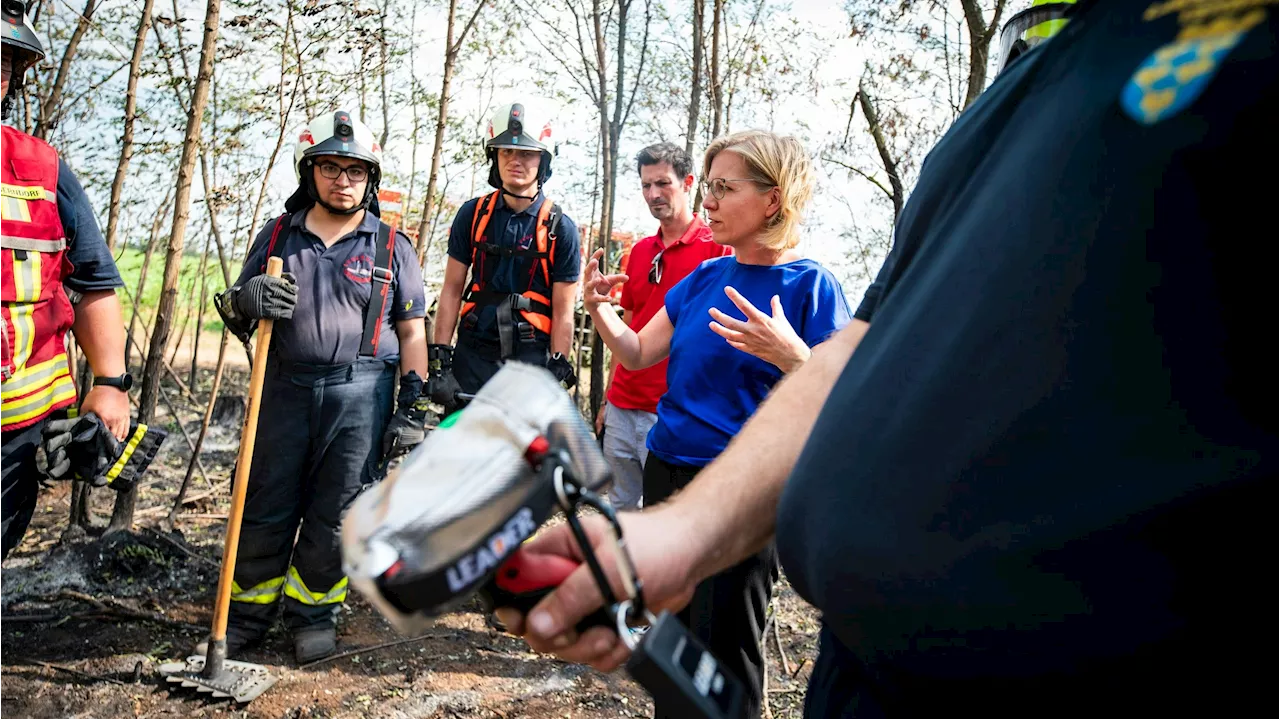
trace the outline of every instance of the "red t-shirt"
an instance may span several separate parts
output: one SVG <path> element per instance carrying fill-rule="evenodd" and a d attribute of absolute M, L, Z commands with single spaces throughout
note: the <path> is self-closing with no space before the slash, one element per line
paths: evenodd
<path fill-rule="evenodd" d="M 713 242 L 710 227 L 697 215 L 684 234 L 663 252 L 661 281 L 656 286 L 650 282 L 649 275 L 655 256 L 662 250 L 661 231 L 636 243 L 631 250 L 626 271 L 629 278 L 622 288 L 621 307 L 632 312 L 631 328 L 638 332 L 663 308 L 667 291 L 689 274 L 705 260 L 732 254 L 732 249 Z M 667 363 L 665 359 L 658 364 L 641 370 L 631 371 L 620 365 L 616 369 L 607 398 L 610 403 L 620 408 L 641 410 L 656 414 L 658 401 L 667 389 L 666 377 Z"/>

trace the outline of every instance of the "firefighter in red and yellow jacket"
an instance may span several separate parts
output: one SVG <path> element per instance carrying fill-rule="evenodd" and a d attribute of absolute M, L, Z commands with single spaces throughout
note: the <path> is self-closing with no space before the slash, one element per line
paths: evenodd
<path fill-rule="evenodd" d="M 52 146 L 5 124 L 0 152 L 0 236 L 3 301 L 0 424 L 2 428 L 2 512 L 3 556 L 19 543 L 34 512 L 41 474 L 36 465 L 36 451 L 51 415 L 75 407 L 77 394 L 66 354 L 65 337 L 72 330 L 94 373 L 94 386 L 80 406 L 81 416 L 93 412 L 114 438 L 123 440 L 131 427 L 127 391 L 132 381 L 125 368 L 125 339 L 120 305 L 114 289 L 123 285 L 82 187 Z M 6 120 L 27 69 L 45 54 L 18 0 L 3 0 L 3 114 Z"/>

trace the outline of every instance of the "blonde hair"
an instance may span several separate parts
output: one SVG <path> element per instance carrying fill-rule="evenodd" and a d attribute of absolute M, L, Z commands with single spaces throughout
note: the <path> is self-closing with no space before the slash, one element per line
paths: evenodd
<path fill-rule="evenodd" d="M 792 136 L 782 136 L 762 130 L 746 130 L 717 138 L 709 146 L 704 156 L 703 177 L 708 177 L 714 159 L 720 152 L 729 151 L 738 154 L 746 162 L 749 177 L 764 186 L 777 186 L 781 194 L 781 205 L 779 211 L 767 220 L 761 236 L 761 243 L 766 247 L 776 250 L 792 249 L 800 242 L 799 230 L 805 209 L 814 191 L 814 174 L 812 164 L 807 152 L 799 140 Z"/>

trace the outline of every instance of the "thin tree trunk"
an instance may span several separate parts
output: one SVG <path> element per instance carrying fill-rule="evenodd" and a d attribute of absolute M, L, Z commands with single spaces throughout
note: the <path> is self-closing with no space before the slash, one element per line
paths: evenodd
<path fill-rule="evenodd" d="M 139 316 L 141 299 L 144 294 L 146 281 L 150 264 L 158 242 L 163 221 L 167 215 L 171 196 L 171 189 L 163 199 L 159 209 L 153 220 L 148 242 L 144 254 L 143 262 L 139 272 L 137 288 L 132 305 L 131 316 L 129 324 L 129 332 L 133 334 Z M 131 352 L 126 352 L 127 359 L 132 356 Z"/>
<path fill-rule="evenodd" d="M 414 48 L 417 42 L 410 42 L 408 51 L 410 72 L 410 102 L 412 111 L 413 125 L 411 136 L 411 160 L 409 168 L 409 184 L 402 203 L 404 215 L 403 220 L 407 230 L 409 224 L 416 179 L 416 164 L 420 142 L 419 133 L 421 128 L 419 108 L 419 87 L 414 69 L 416 65 Z M 410 27 L 409 38 L 416 38 L 416 13 L 418 6 L 417 2 L 412 4 Z"/>
<path fill-rule="evenodd" d="M 904 188 L 898 170 L 898 163 L 892 155 L 873 101 L 865 89 L 865 82 L 860 82 L 857 98 L 885 170 L 890 182 L 891 189 L 887 194 L 894 205 L 894 224 L 896 224 L 905 200 Z"/>
<path fill-rule="evenodd" d="M 168 517 L 168 522 L 171 527 L 183 503 L 195 470 L 200 467 L 202 477 L 205 473 L 200 465 L 200 453 L 210 425 L 215 404 L 217 400 L 225 368 L 226 353 L 230 336 L 229 331 L 224 327 L 221 336 L 218 356 L 208 400 L 200 429 L 194 442 L 182 484 L 176 496 Z"/>
<path fill-rule="evenodd" d="M 696 136 L 701 109 L 703 48 L 704 43 L 703 30 L 705 11 L 705 0 L 693 0 L 693 53 L 691 71 L 692 76 L 690 97 L 688 111 L 685 151 L 692 158 L 694 151 L 694 140 Z M 697 213 L 701 206 L 702 195 L 700 183 L 695 193 L 692 210 Z"/>
<path fill-rule="evenodd" d="M 280 63 L 281 73 L 278 88 L 278 130 L 275 144 L 264 170 L 247 235 L 251 239 L 258 228 L 270 178 L 270 168 L 273 167 L 283 145 L 291 115 L 299 92 L 303 90 L 303 70 L 301 53 L 297 52 L 297 81 L 291 91 L 287 107 L 284 100 L 284 83 L 287 76 L 286 70 L 287 60 L 287 38 L 282 38 Z M 293 33 L 295 45 L 297 51 L 297 36 L 293 26 L 293 3 L 286 3 L 288 15 L 286 26 L 286 35 Z M 246 239 L 246 254 L 251 240 Z M 229 278 L 227 287 L 231 286 Z"/>
<path fill-rule="evenodd" d="M 997 0 L 993 13 L 993 18 L 989 23 L 984 19 L 982 9 L 976 0 L 960 0 L 969 35 L 970 51 L 968 79 L 964 104 L 966 109 L 985 89 L 990 46 L 999 26 L 1006 0 Z"/>
<path fill-rule="evenodd" d="M 602 168 L 601 175 L 601 217 L 599 231 L 593 251 L 603 249 L 607 250 L 608 240 L 611 235 L 612 217 L 613 180 L 616 176 L 613 165 L 616 154 L 613 148 L 613 134 L 608 106 L 608 80 L 606 60 L 606 41 L 604 33 L 601 0 L 593 0 L 592 15 L 595 44 L 597 76 L 597 97 L 600 127 L 600 139 Z M 604 386 L 603 343 L 598 332 L 593 332 L 589 401 L 590 415 L 594 422 L 602 402 Z"/>
<path fill-rule="evenodd" d="M 192 316 L 194 312 L 195 293 L 197 286 L 197 277 L 192 275 L 185 301 L 182 306 L 182 318 L 175 336 L 169 358 L 170 367 L 174 365 Z"/>
<path fill-rule="evenodd" d="M 226 351 L 231 333 L 224 326 L 221 335 L 218 355 L 209 397 L 199 433 L 192 447 L 192 451 L 183 480 L 170 513 L 168 521 L 171 526 L 185 498 L 195 469 L 199 466 L 199 457 L 211 420 L 213 410 L 218 397 L 226 361 Z M 218 221 L 216 210 L 210 206 L 209 213 L 211 235 L 217 247 L 225 285 L 229 287 L 231 283 L 230 272 Z M 240 214 L 243 207 L 243 202 L 237 205 L 237 221 L 235 230 L 240 231 Z M 202 172 L 207 176 L 207 163 L 202 160 Z M 201 467 L 202 477 L 204 473 Z"/>
<path fill-rule="evenodd" d="M 199 68 L 193 91 L 176 182 L 173 225 L 169 241 L 163 287 L 145 367 L 140 400 L 139 421 L 145 423 L 153 420 L 161 391 L 159 370 L 167 342 L 170 322 L 176 299 L 176 286 L 189 214 L 191 189 L 200 142 L 200 131 L 206 104 L 216 48 L 221 0 L 208 0 L 204 25 Z M 127 530 L 132 527 L 136 498 L 136 489 L 118 494 L 108 530 Z"/>
<path fill-rule="evenodd" d="M 68 41 L 59 65 L 58 70 L 50 90 L 41 107 L 40 116 L 36 123 L 34 135 L 39 138 L 47 140 L 51 131 L 56 127 L 61 110 L 60 106 L 64 88 L 70 74 L 70 69 L 79 45 L 90 26 L 90 22 L 97 7 L 97 0 L 87 0 L 84 9 L 81 13 L 77 25 Z"/>
<path fill-rule="evenodd" d="M 137 89 L 141 63 L 145 48 L 146 36 L 151 24 L 154 0 L 144 0 L 143 8 L 136 35 L 130 64 L 124 112 L 124 121 L 121 151 L 111 188 L 108 220 L 106 232 L 106 241 L 109 252 L 115 248 L 117 226 L 121 207 L 121 199 L 124 182 L 133 153 L 134 124 L 136 119 Z"/>
<path fill-rule="evenodd" d="M 720 70 L 721 37 L 723 21 L 724 0 L 713 0 L 713 27 L 710 76 L 713 104 L 713 116 L 712 135 L 713 139 L 720 136 L 722 129 L 723 103 L 722 82 Z"/>
<path fill-rule="evenodd" d="M 442 154 L 442 146 L 447 123 L 451 84 L 457 57 L 467 35 L 485 4 L 484 0 L 478 0 L 477 6 L 455 40 L 455 31 L 457 0 L 450 0 L 446 32 L 446 48 L 441 89 L 439 99 L 431 167 L 418 232 L 417 247 L 420 264 L 424 260 L 430 235 L 428 223 L 431 217 Z"/>
<path fill-rule="evenodd" d="M 387 145 L 389 134 L 390 113 L 388 97 L 387 75 L 388 71 L 388 54 L 386 21 L 388 0 L 384 0 L 379 16 L 379 46 L 380 68 L 381 98 L 383 121 L 383 127 L 380 139 L 381 146 L 385 149 Z"/>
<path fill-rule="evenodd" d="M 198 355 L 200 338 L 203 326 L 204 311 L 207 305 L 207 266 L 211 241 L 207 239 L 203 251 L 199 268 L 199 276 L 200 292 L 199 301 L 196 306 L 196 322 L 192 339 L 190 372 L 188 385 L 194 393 L 197 387 Z"/>

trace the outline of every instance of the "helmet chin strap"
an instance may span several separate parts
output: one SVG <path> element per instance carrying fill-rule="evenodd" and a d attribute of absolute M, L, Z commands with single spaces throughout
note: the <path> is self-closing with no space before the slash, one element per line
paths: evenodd
<path fill-rule="evenodd" d="M 531 196 L 520 195 L 510 191 L 504 185 L 502 189 L 502 193 L 507 196 L 519 199 L 532 201 L 536 199 L 537 193 L 541 191 L 541 183 L 539 183 L 535 195 Z"/>

